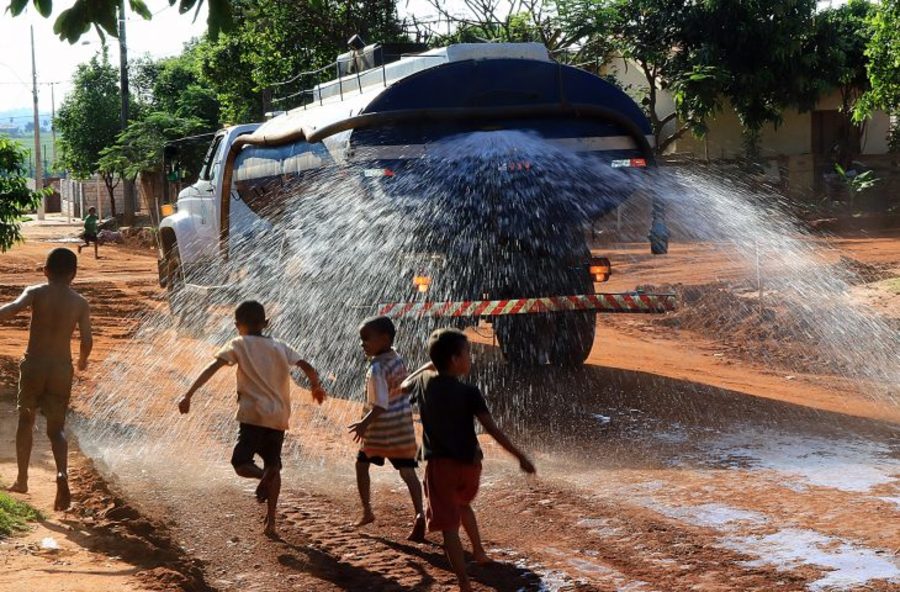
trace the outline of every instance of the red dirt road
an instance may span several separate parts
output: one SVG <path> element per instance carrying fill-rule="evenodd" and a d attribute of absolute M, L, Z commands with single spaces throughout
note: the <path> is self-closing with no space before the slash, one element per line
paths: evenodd
<path fill-rule="evenodd" d="M 490 402 L 501 423 L 534 450 L 540 477 L 526 480 L 502 453 L 488 443 L 483 487 L 476 505 L 487 547 L 499 562 L 471 570 L 478 590 L 762 590 L 895 590 L 900 584 L 897 551 L 900 547 L 900 457 L 898 408 L 880 405 L 830 374 L 791 374 L 727 351 L 714 339 L 624 316 L 603 323 L 588 365 L 579 371 L 502 369 L 488 380 Z M 230 387 L 230 375 L 209 386 L 201 415 L 176 419 L 172 400 L 211 347 L 169 334 L 135 344 L 150 357 L 170 357 L 172 374 L 154 376 L 152 389 L 122 384 L 121 400 L 145 411 L 134 419 L 134 430 L 169 429 L 172 437 L 149 448 L 118 448 L 119 431 L 83 445 L 106 463 L 105 475 L 128 501 L 125 510 L 102 516 L 108 528 L 105 547 L 85 545 L 72 551 L 88 564 L 105 553 L 116 579 L 102 580 L 94 573 L 81 578 L 76 567 L 60 571 L 35 590 L 182 589 L 252 590 L 450 590 L 454 580 L 436 542 L 420 545 L 404 541 L 410 514 L 402 484 L 390 470 L 375 470 L 374 496 L 379 522 L 360 531 L 347 526 L 356 512 L 351 443 L 342 428 L 357 411 L 351 403 L 334 398 L 318 410 L 302 392 L 289 439 L 280 543 L 259 536 L 261 511 L 251 498 L 250 485 L 231 475 L 229 466 L 231 399 L 214 395 Z M 105 413 L 83 405 L 116 369 L 101 361 L 130 343 L 137 316 L 161 304 L 152 254 L 110 247 L 99 262 L 83 256 L 77 286 L 92 303 L 98 335 L 97 361 L 78 385 L 75 404 L 83 427 Z M 629 254 L 615 277 L 626 289 L 642 283 L 706 284 L 731 273 L 705 245 L 677 246 L 665 264 L 671 275 Z M 0 331 L 0 375 L 6 407 L 0 473 L 6 482 L 13 478 L 10 399 L 14 396 L 15 365 L 27 337 L 24 316 Z M 50 244 L 36 242 L 43 236 L 59 236 L 60 229 L 32 228 L 30 242 L 0 257 L 0 297 L 10 300 L 23 286 L 40 280 L 39 264 Z M 900 235 L 842 240 L 836 245 L 859 261 L 900 268 Z M 116 550 L 148 529 L 123 530 L 125 524 L 164 519 L 166 538 L 152 540 L 167 570 Z M 72 528 L 90 529 L 89 510 L 99 504 L 99 479 L 86 466 Z M 3 544 L 0 587 L 22 567 L 18 556 Z M 32 554 L 27 574 L 53 574 L 53 558 Z M 478 350 L 479 363 L 498 354 L 490 346 Z M 41 506 L 47 484 L 27 498 Z M 202 583 L 191 570 L 195 559 L 202 567 Z"/>

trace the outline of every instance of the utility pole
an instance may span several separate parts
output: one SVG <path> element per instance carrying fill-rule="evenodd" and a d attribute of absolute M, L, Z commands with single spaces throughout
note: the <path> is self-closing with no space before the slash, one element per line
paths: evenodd
<path fill-rule="evenodd" d="M 34 159 L 35 191 L 40 191 L 43 187 L 43 176 L 40 137 L 40 129 L 37 80 L 33 25 L 30 30 L 31 38 L 31 50 L 33 77 L 33 112 L 34 134 Z M 46 197 L 42 197 L 38 207 L 37 216 L 38 220 L 45 220 Z"/>
<path fill-rule="evenodd" d="M 120 82 L 121 104 L 121 128 L 123 132 L 128 125 L 129 115 L 129 90 L 126 37 L 125 0 L 119 0 L 119 38 L 120 60 Z M 134 182 L 122 178 L 124 209 L 124 226 L 132 226 L 134 222 L 135 211 L 134 188 Z"/>
<path fill-rule="evenodd" d="M 51 90 L 51 133 L 52 137 L 51 154 L 52 155 L 51 162 L 51 167 L 55 167 L 52 169 L 55 173 L 56 157 L 56 140 L 55 117 L 55 82 L 50 82 Z"/>

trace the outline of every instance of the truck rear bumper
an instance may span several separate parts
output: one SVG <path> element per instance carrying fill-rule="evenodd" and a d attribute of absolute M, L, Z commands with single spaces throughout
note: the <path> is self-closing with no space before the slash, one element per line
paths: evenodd
<path fill-rule="evenodd" d="M 675 310 L 677 302 L 675 294 L 650 294 L 635 292 L 633 293 L 610 293 L 497 300 L 389 303 L 378 306 L 379 314 L 393 319 L 406 318 L 447 317 L 488 317 L 582 311 L 604 313 L 663 313 Z"/>

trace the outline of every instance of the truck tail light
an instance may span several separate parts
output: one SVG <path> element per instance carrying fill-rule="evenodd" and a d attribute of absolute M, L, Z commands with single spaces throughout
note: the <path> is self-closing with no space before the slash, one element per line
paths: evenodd
<path fill-rule="evenodd" d="M 433 280 L 428 276 L 418 275 L 413 278 L 413 285 L 417 288 L 418 292 L 423 293 L 427 292 Z"/>
<path fill-rule="evenodd" d="M 592 257 L 589 266 L 589 272 L 596 283 L 608 281 L 611 274 L 611 264 L 608 258 L 602 257 Z"/>

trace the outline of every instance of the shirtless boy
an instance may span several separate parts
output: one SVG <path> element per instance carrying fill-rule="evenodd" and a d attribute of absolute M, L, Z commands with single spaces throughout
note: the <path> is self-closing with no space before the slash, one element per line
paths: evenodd
<path fill-rule="evenodd" d="M 48 283 L 26 288 L 15 301 L 0 308 L 0 322 L 11 318 L 21 311 L 30 307 L 32 312 L 28 344 L 24 358 L 21 363 L 17 406 L 19 417 L 16 435 L 16 449 L 19 475 L 9 491 L 24 493 L 28 491 L 28 471 L 33 440 L 32 436 L 37 408 L 46 417 L 47 429 L 57 470 L 57 491 L 54 510 L 66 510 L 71 502 L 67 476 L 67 443 L 64 430 L 73 377 L 70 342 L 77 324 L 80 335 L 80 353 L 77 365 L 79 370 L 85 370 L 92 347 L 90 311 L 87 301 L 70 287 L 77 270 L 77 258 L 73 252 L 64 248 L 56 248 L 49 253 L 44 269 Z"/>

